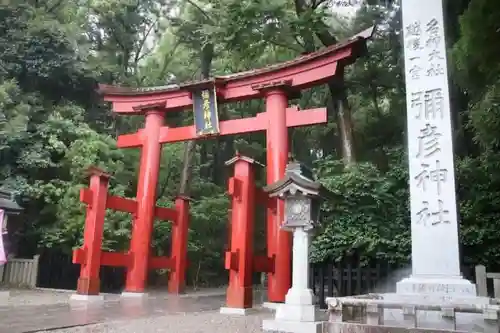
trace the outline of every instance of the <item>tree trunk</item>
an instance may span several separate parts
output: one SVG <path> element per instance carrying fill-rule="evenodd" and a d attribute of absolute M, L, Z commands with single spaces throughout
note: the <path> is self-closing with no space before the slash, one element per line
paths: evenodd
<path fill-rule="evenodd" d="M 183 166 L 181 174 L 181 178 L 179 190 L 179 195 L 189 196 L 191 187 L 192 177 L 193 162 L 194 158 L 194 154 L 196 150 L 196 140 L 192 140 L 185 142 L 184 147 Z M 201 53 L 201 79 L 207 79 L 210 77 L 210 73 L 211 65 L 213 57 L 213 44 L 207 44 L 202 47 Z"/>
<path fill-rule="evenodd" d="M 334 79 L 328 84 L 330 93 L 332 98 L 333 108 L 336 113 L 337 122 L 339 130 L 341 145 L 342 159 L 346 167 L 353 165 L 356 161 L 353 128 L 353 124 L 351 115 L 351 111 L 347 97 L 344 81 L 344 69 L 339 63 L 338 70 L 340 73 L 339 78 Z M 337 43 L 337 38 L 328 31 L 326 24 L 324 27 L 316 32 L 316 37 L 320 40 L 323 45 L 327 47 Z M 296 14 L 299 18 L 310 10 L 315 10 L 317 6 L 309 5 L 305 0 L 295 0 L 295 6 Z M 306 33 L 302 37 L 304 40 L 306 51 L 308 53 L 313 52 L 315 48 L 312 36 Z"/>
<path fill-rule="evenodd" d="M 350 106 L 348 101 L 343 77 L 337 82 L 330 82 L 328 85 L 333 104 L 333 109 L 335 110 L 339 132 L 342 156 L 342 159 L 346 167 L 352 166 L 356 163 L 355 144 L 353 130 L 353 125 Z"/>

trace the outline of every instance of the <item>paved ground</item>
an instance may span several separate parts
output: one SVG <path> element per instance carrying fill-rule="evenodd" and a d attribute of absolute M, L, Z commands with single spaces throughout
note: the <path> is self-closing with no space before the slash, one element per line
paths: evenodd
<path fill-rule="evenodd" d="M 7 305 L 11 306 L 38 305 L 42 305 L 61 304 L 68 303 L 70 297 L 72 293 L 62 291 L 48 290 L 24 290 L 9 290 L 10 296 Z M 0 299 L 0 306 L 5 305 Z M 0 290 L 1 292 L 6 290 Z"/>
<path fill-rule="evenodd" d="M 217 312 L 224 303 L 225 296 L 218 290 L 209 292 L 205 292 L 177 297 L 163 293 L 156 293 L 144 300 L 132 299 L 123 299 L 116 295 L 106 295 L 106 302 L 98 304 L 68 302 L 71 293 L 51 291 L 11 291 L 11 296 L 7 305 L 0 306 L 0 333 L 13 333 L 40 332 L 47 330 L 54 332 L 89 332 L 151 333 L 158 332 L 187 333 L 206 332 L 229 333 L 254 333 L 262 332 L 260 328 L 263 318 L 270 317 L 270 313 L 263 310 L 252 316 L 238 317 L 222 315 Z"/>
<path fill-rule="evenodd" d="M 121 333 L 262 333 L 261 327 L 263 319 L 272 317 L 271 313 L 263 310 L 262 312 L 245 317 L 222 315 L 215 311 L 161 316 L 131 320 L 124 320 L 80 327 L 62 329 L 58 330 L 43 331 L 43 333 Z"/>

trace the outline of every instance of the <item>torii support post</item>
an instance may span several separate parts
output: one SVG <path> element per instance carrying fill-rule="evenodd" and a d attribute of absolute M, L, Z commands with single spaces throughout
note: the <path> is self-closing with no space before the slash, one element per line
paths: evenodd
<path fill-rule="evenodd" d="M 239 155 L 226 162 L 226 165 L 234 165 L 234 175 L 229 179 L 228 188 L 228 192 L 232 199 L 230 222 L 230 229 L 231 235 L 230 246 L 230 250 L 226 252 L 225 259 L 225 267 L 229 272 L 229 285 L 227 290 L 226 307 L 221 308 L 221 313 L 234 314 L 246 314 L 247 309 L 253 308 L 253 300 L 252 275 L 254 263 L 253 248 L 255 204 L 256 199 L 255 172 L 254 168 L 256 162 L 252 159 Z"/>
<path fill-rule="evenodd" d="M 110 175 L 95 167 L 91 167 L 88 171 L 90 175 L 90 185 L 91 201 L 87 205 L 84 231 L 83 254 L 86 259 L 82 262 L 80 274 L 77 285 L 77 295 L 95 296 L 100 294 L 100 279 L 99 275 L 100 271 L 102 244 L 104 221 L 106 212 L 107 196 Z"/>
<path fill-rule="evenodd" d="M 175 200 L 175 205 L 177 213 L 177 219 L 172 227 L 172 234 L 171 257 L 174 261 L 174 265 L 169 275 L 168 290 L 171 293 L 178 294 L 183 292 L 185 288 L 185 280 L 187 265 L 187 248 L 189 219 L 189 198 L 180 196 Z"/>
<path fill-rule="evenodd" d="M 139 174 L 137 193 L 137 210 L 133 225 L 130 247 L 131 264 L 127 272 L 125 294 L 130 293 L 144 293 L 148 275 L 148 263 L 150 255 L 151 234 L 153 229 L 154 215 L 156 204 L 156 192 L 159 173 L 161 150 L 161 145 L 159 142 L 160 131 L 164 122 L 164 114 L 161 110 L 162 106 L 149 107 L 145 112 L 145 126 L 143 130 L 146 135 L 141 136 L 142 146 Z"/>
<path fill-rule="evenodd" d="M 268 273 L 268 302 L 284 302 L 286 294 L 291 286 L 291 247 L 292 245 L 290 233 L 280 230 L 284 219 L 284 202 L 275 198 L 269 200 L 267 207 L 267 250 L 268 258 L 274 258 L 274 270 Z M 288 102 L 286 86 L 275 86 L 262 89 L 265 95 L 266 107 L 266 114 L 268 114 L 268 123 L 266 140 L 267 156 L 267 184 L 272 184 L 284 177 L 289 154 L 288 141 L 287 112 Z"/>

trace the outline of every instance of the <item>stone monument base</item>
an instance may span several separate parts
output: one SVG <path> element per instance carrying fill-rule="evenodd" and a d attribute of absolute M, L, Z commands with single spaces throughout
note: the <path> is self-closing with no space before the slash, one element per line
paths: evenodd
<path fill-rule="evenodd" d="M 396 294 L 383 294 L 383 299 L 390 302 L 427 305 L 438 305 L 442 307 L 442 311 L 419 311 L 414 317 L 403 314 L 405 310 L 403 312 L 395 310 L 384 310 L 384 321 L 393 323 L 398 327 L 397 323 L 407 323 L 409 318 L 414 318 L 419 327 L 423 328 L 444 329 L 471 329 L 475 326 L 475 322 L 483 323 L 481 315 L 472 313 L 456 313 L 450 309 L 453 306 L 477 306 L 481 307 L 490 303 L 489 298 L 477 297 L 476 286 L 472 283 L 461 276 L 443 277 L 425 276 L 411 276 L 400 281 L 396 285 Z M 405 307 L 406 311 L 413 312 L 409 307 Z"/>
<path fill-rule="evenodd" d="M 423 294 L 431 296 L 434 295 L 438 295 L 438 298 L 448 295 L 451 297 L 474 297 L 477 295 L 475 283 L 474 284 L 460 276 L 443 278 L 441 277 L 417 277 L 411 276 L 400 281 L 396 285 L 396 294 Z"/>
<path fill-rule="evenodd" d="M 484 322 L 484 315 L 481 310 L 478 313 L 460 312 L 459 309 L 481 309 L 490 304 L 490 299 L 483 297 L 468 297 L 464 296 L 436 295 L 400 294 L 383 294 L 382 296 L 384 301 L 391 303 L 407 304 L 399 310 L 395 309 L 384 309 L 384 324 L 396 326 L 425 328 L 428 329 L 453 329 L 462 330 L 468 332 L 482 332 L 477 330 Z M 429 310 L 425 310 L 426 306 Z"/>
<path fill-rule="evenodd" d="M 428 330 L 442 330 L 446 332 L 473 332 L 498 333 L 500 328 L 499 312 L 500 308 L 498 300 L 482 297 L 428 294 L 408 294 L 388 293 L 386 294 L 372 294 L 353 297 L 335 298 L 327 298 L 330 314 L 329 327 L 336 327 L 336 323 L 356 323 L 382 327 L 399 327 L 411 330 L 416 328 L 423 331 Z"/>

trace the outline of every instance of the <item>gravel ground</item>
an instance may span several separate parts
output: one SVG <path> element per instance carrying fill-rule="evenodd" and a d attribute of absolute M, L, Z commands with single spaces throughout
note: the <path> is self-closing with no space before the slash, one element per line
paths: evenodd
<path fill-rule="evenodd" d="M 272 318 L 272 313 L 262 309 L 261 312 L 243 317 L 244 316 L 237 316 L 223 315 L 217 312 L 207 312 L 184 314 L 147 318 L 125 321 L 118 321 L 86 326 L 47 331 L 41 331 L 38 333 L 113 333 L 117 332 L 122 333 L 206 333 L 262 333 L 261 325 L 263 319 Z"/>

